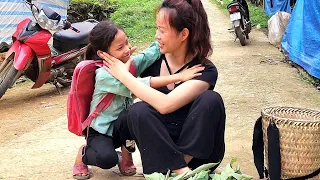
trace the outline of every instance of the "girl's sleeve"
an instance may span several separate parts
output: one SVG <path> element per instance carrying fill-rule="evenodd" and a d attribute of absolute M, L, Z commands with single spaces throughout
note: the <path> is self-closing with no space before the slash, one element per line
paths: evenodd
<path fill-rule="evenodd" d="M 147 68 L 155 62 L 155 61 L 159 59 L 161 55 L 159 46 L 158 42 L 153 42 L 150 47 L 146 49 L 142 52 L 134 56 L 133 57 L 134 64 L 136 68 L 137 76 L 141 76 L 139 75 Z"/>
<path fill-rule="evenodd" d="M 118 80 L 115 78 L 104 69 L 102 68 L 100 68 L 96 70 L 95 92 L 97 94 L 101 94 L 112 93 L 118 95 L 127 97 L 132 98 L 132 92 L 123 84 Z M 150 86 L 150 77 L 147 77 L 143 78 L 138 78 L 140 81 L 149 86 Z"/>

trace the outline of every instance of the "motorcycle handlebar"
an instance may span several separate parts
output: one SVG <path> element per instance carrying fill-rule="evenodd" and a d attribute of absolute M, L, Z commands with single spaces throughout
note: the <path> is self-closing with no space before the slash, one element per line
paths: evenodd
<path fill-rule="evenodd" d="M 76 33 L 80 33 L 80 31 L 74 27 L 70 25 L 72 24 L 68 21 L 66 19 L 64 22 L 64 28 L 62 29 L 67 30 L 65 29 L 70 29 L 76 32 Z"/>

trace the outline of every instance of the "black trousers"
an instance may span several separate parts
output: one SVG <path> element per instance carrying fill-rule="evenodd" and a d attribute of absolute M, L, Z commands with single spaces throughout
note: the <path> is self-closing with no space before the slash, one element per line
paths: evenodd
<path fill-rule="evenodd" d="M 115 129 L 121 134 L 129 137 L 123 137 L 123 139 L 134 139 L 136 142 L 140 151 L 143 169 L 144 174 L 150 174 L 154 172 L 166 173 L 169 169 L 173 170 L 188 166 L 191 168 L 195 168 L 203 164 L 214 162 L 221 162 L 223 158 L 225 150 L 224 134 L 225 130 L 225 110 L 223 101 L 220 95 L 213 91 L 206 91 L 197 98 L 190 105 L 190 109 L 186 112 L 178 110 L 175 112 L 165 115 L 160 114 L 151 106 L 143 101 L 135 104 L 130 107 L 126 118 L 119 118 L 116 123 Z M 184 159 L 184 153 L 194 157 L 187 165 Z"/>
<path fill-rule="evenodd" d="M 89 134 L 87 139 L 87 143 L 83 151 L 83 155 L 82 159 L 83 163 L 87 165 L 91 165 L 99 167 L 103 169 L 109 169 L 113 167 L 118 164 L 119 161 L 117 152 L 114 150 L 124 144 L 126 139 L 129 136 L 126 134 L 123 135 L 124 138 L 119 134 L 119 130 L 114 130 L 113 135 L 113 137 L 103 134 L 100 133 L 91 128 L 89 130 Z M 118 118 L 119 119 L 126 119 L 127 117 L 127 112 L 125 111 L 121 113 L 120 114 Z M 123 140 L 124 141 L 121 141 L 121 137 Z M 127 129 L 124 133 L 128 131 Z"/>

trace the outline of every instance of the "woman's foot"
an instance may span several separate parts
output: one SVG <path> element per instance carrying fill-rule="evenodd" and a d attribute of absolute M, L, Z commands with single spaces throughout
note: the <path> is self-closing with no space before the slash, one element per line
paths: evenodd
<path fill-rule="evenodd" d="M 83 163 L 82 160 L 82 151 L 85 145 L 82 145 L 79 149 L 78 153 L 76 157 L 75 163 L 73 167 L 72 173 L 74 178 L 80 180 L 89 179 L 90 177 L 88 169 L 88 166 Z"/>
<path fill-rule="evenodd" d="M 191 169 L 188 167 L 183 167 L 185 168 L 181 168 L 176 170 L 172 170 L 172 172 L 178 175 L 182 174 L 186 172 L 191 172 Z"/>

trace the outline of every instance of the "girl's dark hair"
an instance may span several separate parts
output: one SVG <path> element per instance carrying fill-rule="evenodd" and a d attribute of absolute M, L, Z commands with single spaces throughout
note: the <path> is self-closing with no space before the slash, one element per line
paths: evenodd
<path fill-rule="evenodd" d="M 86 59 L 100 59 L 97 55 L 97 51 L 100 50 L 107 52 L 118 31 L 119 30 L 123 30 L 114 24 L 108 21 L 102 21 L 97 24 L 91 31 L 89 35 L 89 43 L 85 56 Z"/>
<path fill-rule="evenodd" d="M 164 0 L 158 9 L 158 14 L 160 10 L 164 10 L 168 13 L 169 17 L 169 22 L 170 26 L 180 32 L 185 28 L 189 29 L 188 46 L 188 50 L 193 56 L 193 58 L 198 58 L 202 63 L 206 63 L 208 59 L 206 58 L 212 54 L 212 49 L 210 41 L 210 30 L 208 22 L 207 15 L 201 2 L 201 0 Z"/>

